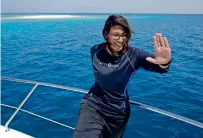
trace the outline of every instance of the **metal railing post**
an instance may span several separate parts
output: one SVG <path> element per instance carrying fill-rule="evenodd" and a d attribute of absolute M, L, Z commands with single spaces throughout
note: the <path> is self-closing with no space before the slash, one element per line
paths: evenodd
<path fill-rule="evenodd" d="M 6 123 L 5 125 L 6 131 L 6 132 L 9 131 L 8 124 L 9 126 L 9 124 L 18 112 L 27 100 L 36 88 L 38 85 L 38 83 L 37 83 L 28 94 L 18 107 L 13 114 Z"/>

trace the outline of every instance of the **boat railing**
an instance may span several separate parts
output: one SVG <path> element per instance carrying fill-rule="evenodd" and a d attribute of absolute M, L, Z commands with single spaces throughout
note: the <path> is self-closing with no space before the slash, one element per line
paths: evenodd
<path fill-rule="evenodd" d="M 18 107 L 16 107 L 9 105 L 1 103 L 1 107 L 2 106 L 15 109 L 15 111 L 5 124 L 6 132 L 9 131 L 9 125 L 19 110 L 25 112 L 29 114 L 46 120 L 62 126 L 69 128 L 74 130 L 75 128 L 61 123 L 50 119 L 39 115 L 23 109 L 21 109 L 22 107 L 32 94 L 38 86 L 43 86 L 55 88 L 60 89 L 77 92 L 83 93 L 85 94 L 89 92 L 87 90 L 79 89 L 77 88 L 60 85 L 53 84 L 49 83 L 34 81 L 27 80 L 14 78 L 6 77 L 1 77 L 1 80 L 11 81 L 23 83 L 33 84 L 34 86 L 23 100 Z M 184 122 L 200 128 L 203 128 L 203 123 L 199 122 L 194 120 L 177 114 L 166 111 L 158 108 L 141 103 L 134 101 L 130 100 L 130 104 L 137 106 L 141 108 L 167 116 Z"/>

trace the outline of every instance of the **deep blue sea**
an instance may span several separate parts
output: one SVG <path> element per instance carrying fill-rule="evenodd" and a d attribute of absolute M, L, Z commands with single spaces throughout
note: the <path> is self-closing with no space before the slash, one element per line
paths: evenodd
<path fill-rule="evenodd" d="M 31 80 L 62 85 L 88 90 L 92 85 L 94 81 L 93 70 L 91 65 L 90 48 L 95 44 L 103 42 L 102 31 L 105 21 L 110 14 L 42 14 L 12 14 L 2 14 L 1 31 L 1 76 Z M 173 61 L 171 65 L 170 70 L 167 74 L 161 74 L 149 72 L 141 69 L 133 76 L 128 86 L 130 99 L 139 102 L 190 118 L 203 123 L 203 15 L 140 14 L 122 14 L 127 18 L 135 33 L 130 42 L 131 46 L 140 48 L 153 53 L 153 45 L 152 36 L 158 31 L 168 38 L 172 49 L 172 53 Z M 191 125 L 135 106 L 131 106 L 131 116 L 123 138 L 203 138 L 203 129 Z M 82 98 L 84 94 L 47 87 L 39 86 L 21 108 L 73 127 L 76 125 L 78 109 Z M 73 130 L 33 116 L 23 112 L 19 111 L 9 126 L 12 128 L 38 138 L 71 138 L 73 134 Z M 17 107 L 26 96 L 34 85 L 7 81 L 3 80 L 1 83 L 1 103 Z M 15 110 L 1 106 L 1 123 L 3 126 Z"/>

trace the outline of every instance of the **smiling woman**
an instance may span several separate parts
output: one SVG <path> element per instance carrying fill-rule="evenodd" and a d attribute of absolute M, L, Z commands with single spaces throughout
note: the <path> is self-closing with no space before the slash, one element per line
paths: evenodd
<path fill-rule="evenodd" d="M 95 82 L 91 88 L 88 94 L 86 94 L 81 102 L 80 110 L 79 111 L 78 120 L 74 134 L 74 138 L 79 138 L 83 137 L 88 138 L 102 138 L 100 137 L 109 138 L 122 138 L 130 115 L 130 108 L 128 92 L 126 87 L 132 75 L 141 67 L 147 70 L 160 73 L 164 73 L 168 72 L 169 65 L 171 61 L 171 50 L 168 42 L 166 38 L 163 38 L 161 34 L 157 34 L 153 37 L 154 41 L 155 56 L 148 53 L 137 48 L 131 47 L 129 46 L 129 42 L 132 32 L 126 19 L 119 15 L 111 15 L 106 21 L 103 31 L 103 35 L 106 42 L 101 44 L 96 45 L 91 48 L 92 65 L 94 70 Z"/>

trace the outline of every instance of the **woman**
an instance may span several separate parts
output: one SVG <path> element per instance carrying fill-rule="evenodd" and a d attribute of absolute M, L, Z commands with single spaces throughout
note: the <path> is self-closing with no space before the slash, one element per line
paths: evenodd
<path fill-rule="evenodd" d="M 128 93 L 126 87 L 131 76 L 141 67 L 147 70 L 160 73 L 164 73 L 168 72 L 169 65 L 171 61 L 171 50 L 168 43 L 167 39 L 160 34 L 156 34 L 153 37 L 155 53 L 155 56 L 153 56 L 148 53 L 144 51 L 139 50 L 138 48 L 130 47 L 128 43 L 130 39 L 132 32 L 126 19 L 119 15 L 111 15 L 107 20 L 104 27 L 103 31 L 103 35 L 106 41 L 105 43 L 99 44 L 92 47 L 91 50 L 92 63 L 94 71 L 95 81 L 88 94 L 86 94 L 81 102 L 81 104 L 78 116 L 78 121 L 75 130 L 74 134 L 74 138 L 119 138 L 123 137 L 124 131 L 126 127 L 130 114 L 130 107 Z"/>

